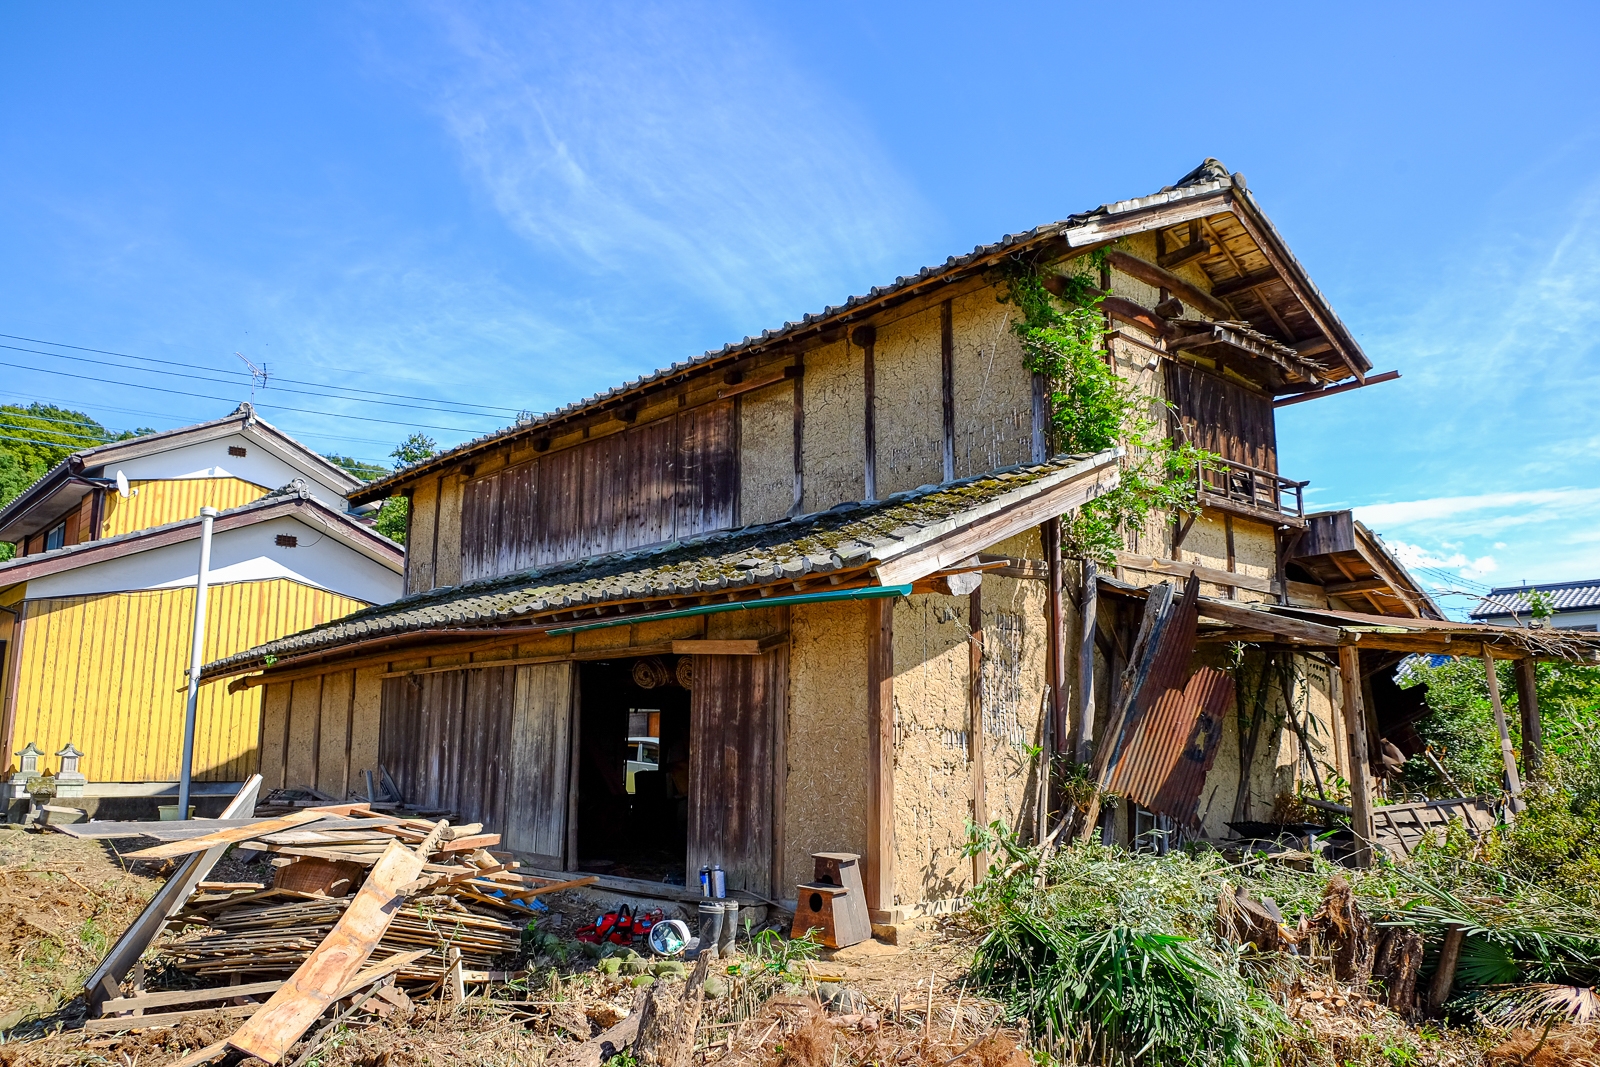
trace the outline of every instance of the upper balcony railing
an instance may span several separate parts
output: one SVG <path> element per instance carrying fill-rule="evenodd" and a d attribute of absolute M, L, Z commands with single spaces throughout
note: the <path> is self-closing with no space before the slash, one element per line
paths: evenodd
<path fill-rule="evenodd" d="M 1270 521 L 1289 521 L 1296 525 L 1304 524 L 1303 489 L 1309 482 L 1286 479 L 1273 472 L 1209 455 L 1197 464 L 1198 503 L 1224 510 L 1232 510 Z"/>

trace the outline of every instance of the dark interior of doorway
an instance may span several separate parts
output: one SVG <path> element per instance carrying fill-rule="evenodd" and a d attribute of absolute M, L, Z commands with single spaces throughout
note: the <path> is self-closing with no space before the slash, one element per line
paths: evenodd
<path fill-rule="evenodd" d="M 587 662 L 580 665 L 577 866 L 581 871 L 683 885 L 686 879 L 690 724 L 690 692 L 678 682 L 678 657 L 660 656 Z"/>

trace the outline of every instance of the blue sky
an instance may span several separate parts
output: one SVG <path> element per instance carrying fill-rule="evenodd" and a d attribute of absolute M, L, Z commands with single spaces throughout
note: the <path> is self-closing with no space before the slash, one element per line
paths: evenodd
<path fill-rule="evenodd" d="M 0 365 L 0 400 L 58 399 L 116 426 L 168 426 L 221 414 L 250 392 L 234 352 L 267 364 L 274 383 L 257 397 L 268 417 L 318 447 L 379 461 L 414 422 L 449 444 L 795 317 L 1001 235 L 1169 183 L 1210 155 L 1239 170 L 1379 369 L 1400 368 L 1402 381 L 1280 412 L 1281 469 L 1311 482 L 1316 507 L 1352 506 L 1427 578 L 1450 590 L 1600 575 L 1600 250 L 1600 123 L 1593 55 L 1600 14 L 1592 5 L 1147 5 L 1125 13 L 1104 5 L 286 3 L 0 6 L 0 333 L 212 368 L 182 380 L 0 348 L 0 362 L 179 390 L 161 392 Z M 448 400 L 390 407 L 287 392 L 293 381 Z"/>

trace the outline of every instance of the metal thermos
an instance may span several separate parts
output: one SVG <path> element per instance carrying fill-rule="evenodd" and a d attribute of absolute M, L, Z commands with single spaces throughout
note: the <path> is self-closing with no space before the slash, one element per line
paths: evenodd
<path fill-rule="evenodd" d="M 710 896 L 721 899 L 726 897 L 726 875 L 724 869 L 719 865 L 712 865 L 710 869 L 711 891 Z"/>
<path fill-rule="evenodd" d="M 711 874 L 712 868 L 708 865 L 701 867 L 699 874 L 702 891 L 702 896 L 708 898 L 713 896 L 712 887 Z"/>

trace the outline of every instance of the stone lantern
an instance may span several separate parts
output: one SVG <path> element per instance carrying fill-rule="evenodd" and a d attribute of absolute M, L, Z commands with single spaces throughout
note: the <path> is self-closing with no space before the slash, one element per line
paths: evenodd
<path fill-rule="evenodd" d="M 16 752 L 19 770 L 11 776 L 8 782 L 10 789 L 10 799 L 22 799 L 29 796 L 27 785 L 30 781 L 40 776 L 39 767 L 39 759 L 44 753 L 31 740 L 23 749 Z"/>
<path fill-rule="evenodd" d="M 76 798 L 84 795 L 87 778 L 78 769 L 83 754 L 70 742 L 56 753 L 61 762 L 55 778 L 57 798 L 71 797 Z"/>

